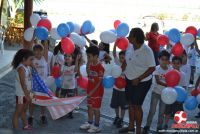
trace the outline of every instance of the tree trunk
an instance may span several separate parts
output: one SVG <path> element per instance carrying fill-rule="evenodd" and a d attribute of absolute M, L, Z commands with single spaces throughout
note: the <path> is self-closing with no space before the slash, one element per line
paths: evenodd
<path fill-rule="evenodd" d="M 0 0 L 0 26 L 1 24 L 2 14 L 3 8 L 4 0 Z"/>
<path fill-rule="evenodd" d="M 30 27 L 31 27 L 30 18 L 31 15 L 33 11 L 33 0 L 24 0 L 24 30 L 25 30 Z M 32 47 L 33 41 L 31 42 L 27 42 L 29 41 L 24 40 L 23 47 L 27 49 L 31 49 Z"/>

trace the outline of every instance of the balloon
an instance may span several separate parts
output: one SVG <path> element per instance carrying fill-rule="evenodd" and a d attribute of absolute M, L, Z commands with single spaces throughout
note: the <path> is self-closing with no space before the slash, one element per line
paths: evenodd
<path fill-rule="evenodd" d="M 119 77 L 121 75 L 122 71 L 121 67 L 117 65 L 113 65 L 113 66 L 111 70 L 111 76 L 115 78 Z"/>
<path fill-rule="evenodd" d="M 61 38 L 59 35 L 57 31 L 57 28 L 52 28 L 50 32 L 51 37 L 56 40 L 60 40 Z"/>
<path fill-rule="evenodd" d="M 84 35 L 89 33 L 92 27 L 92 22 L 88 20 L 84 22 L 81 28 L 81 33 Z"/>
<path fill-rule="evenodd" d="M 184 49 L 181 43 L 176 43 L 172 48 L 172 50 L 171 51 L 174 56 L 181 56 L 183 53 Z"/>
<path fill-rule="evenodd" d="M 175 89 L 174 89 L 170 87 L 166 87 L 168 88 L 163 89 L 161 94 L 161 98 L 164 103 L 167 104 L 172 104 L 176 101 L 177 97 L 177 93 L 176 93 Z"/>
<path fill-rule="evenodd" d="M 191 33 L 187 33 L 183 35 L 183 37 L 182 35 L 180 40 L 181 44 L 182 44 L 186 47 L 187 47 L 193 43 L 194 43 L 195 39 L 193 35 Z"/>
<path fill-rule="evenodd" d="M 78 34 L 82 33 L 81 32 L 81 28 L 80 25 L 75 23 L 74 26 L 74 32 Z"/>
<path fill-rule="evenodd" d="M 121 22 L 120 20 L 115 20 L 114 24 L 114 28 L 117 29 L 117 28 Z"/>
<path fill-rule="evenodd" d="M 165 30 L 164 35 L 168 36 L 169 32 L 170 31 L 166 31 Z"/>
<path fill-rule="evenodd" d="M 181 77 L 179 72 L 176 70 L 172 70 L 168 72 L 165 74 L 165 80 L 168 87 L 173 87 L 177 86 L 180 81 Z"/>
<path fill-rule="evenodd" d="M 119 78 L 116 78 L 115 82 L 115 86 L 119 89 L 125 88 L 126 86 L 126 82 L 125 78 L 121 77 L 117 77 Z"/>
<path fill-rule="evenodd" d="M 37 27 L 41 27 L 42 26 L 48 29 L 48 31 L 51 31 L 52 25 L 50 20 L 46 18 L 44 19 L 42 19 L 38 22 Z"/>
<path fill-rule="evenodd" d="M 82 65 L 80 68 L 80 72 L 82 76 L 87 77 L 86 65 Z"/>
<path fill-rule="evenodd" d="M 129 40 L 125 37 L 120 37 L 122 38 L 118 38 L 116 41 L 116 44 L 118 48 L 124 51 L 125 50 L 128 48 Z"/>
<path fill-rule="evenodd" d="M 176 86 L 175 89 L 177 93 L 177 100 L 176 101 L 180 102 L 184 102 L 185 101 L 187 97 L 187 93 L 184 88 L 180 87 L 181 86 Z"/>
<path fill-rule="evenodd" d="M 89 34 L 93 33 L 95 30 L 95 28 L 92 24 L 91 30 L 90 28 Z"/>
<path fill-rule="evenodd" d="M 73 22 L 67 22 L 68 27 L 69 25 L 70 33 L 74 32 L 75 28 L 75 27 Z"/>
<path fill-rule="evenodd" d="M 75 46 L 71 40 L 67 37 L 66 38 L 62 38 L 61 43 L 61 47 L 64 53 L 68 54 L 72 54 L 74 52 Z"/>
<path fill-rule="evenodd" d="M 55 81 L 56 87 L 61 88 L 61 83 L 62 85 L 61 78 L 59 77 L 55 79 Z"/>
<path fill-rule="evenodd" d="M 30 22 L 32 26 L 37 27 L 38 22 L 41 20 L 40 16 L 39 15 L 34 13 L 35 14 L 32 14 L 30 18 Z"/>
<path fill-rule="evenodd" d="M 35 29 L 35 33 L 36 37 L 40 40 L 44 40 L 48 39 L 48 30 L 44 27 L 38 27 Z"/>
<path fill-rule="evenodd" d="M 63 38 L 67 37 L 70 33 L 70 29 L 68 25 L 64 23 L 62 23 L 58 25 L 57 30 L 58 34 Z"/>
<path fill-rule="evenodd" d="M 54 85 L 55 81 L 54 77 L 50 76 L 49 75 L 45 81 L 45 83 L 49 89 L 53 89 L 52 88 Z"/>
<path fill-rule="evenodd" d="M 115 29 L 111 29 L 110 31 L 117 35 L 117 31 Z"/>
<path fill-rule="evenodd" d="M 51 76 L 55 77 L 53 78 L 58 78 L 60 75 L 60 69 L 59 65 L 55 65 L 54 67 L 53 65 L 51 72 Z"/>
<path fill-rule="evenodd" d="M 199 95 L 198 94 L 196 98 L 197 100 L 200 105 L 200 94 Z"/>
<path fill-rule="evenodd" d="M 123 23 L 119 24 L 119 25 L 116 30 L 117 30 L 117 36 L 119 37 L 123 37 L 127 36 L 127 35 L 129 32 L 129 27 L 126 23 Z"/>
<path fill-rule="evenodd" d="M 88 78 L 86 77 L 81 76 L 77 78 L 77 82 L 78 86 L 85 90 L 87 90 L 88 82 Z"/>
<path fill-rule="evenodd" d="M 193 110 L 197 107 L 198 103 L 196 98 L 193 96 L 189 96 L 184 103 L 184 107 L 188 110 Z"/>
<path fill-rule="evenodd" d="M 115 82 L 115 79 L 111 76 L 106 76 L 103 80 L 103 84 L 104 88 L 112 88 Z"/>
<path fill-rule="evenodd" d="M 116 41 L 117 37 L 113 32 L 109 31 L 105 31 L 100 34 L 100 40 L 104 43 L 108 43 L 106 44 L 112 43 Z"/>
<path fill-rule="evenodd" d="M 165 35 L 159 35 L 157 39 L 157 42 L 158 44 L 163 46 L 168 44 L 169 42 L 169 40 L 167 36 Z"/>
<path fill-rule="evenodd" d="M 197 36 L 200 37 L 200 29 L 198 29 L 198 31 Z"/>
<path fill-rule="evenodd" d="M 200 89 L 195 90 L 194 88 L 191 93 L 192 96 L 198 96 L 196 95 L 200 94 Z"/>
<path fill-rule="evenodd" d="M 175 43 L 179 42 L 180 40 L 181 34 L 180 36 L 180 31 L 178 29 L 174 28 L 170 30 L 169 31 L 168 36 L 169 40 L 170 40 Z"/>
<path fill-rule="evenodd" d="M 32 41 L 34 33 L 34 29 L 35 30 L 33 27 L 29 27 L 29 28 L 25 30 L 24 35 L 24 39 L 27 41 Z"/>
<path fill-rule="evenodd" d="M 70 38 L 73 42 L 75 44 L 81 48 L 82 48 L 86 45 L 86 41 L 84 37 L 81 36 L 76 33 L 71 33 L 70 36 Z"/>
<path fill-rule="evenodd" d="M 196 37 L 198 33 L 197 29 L 193 26 L 190 26 L 186 28 L 185 33 L 190 33 L 195 37 Z"/>

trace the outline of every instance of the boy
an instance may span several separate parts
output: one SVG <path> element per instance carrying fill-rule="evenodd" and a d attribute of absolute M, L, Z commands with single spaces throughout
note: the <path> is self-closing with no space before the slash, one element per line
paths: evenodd
<path fill-rule="evenodd" d="M 90 133 L 94 133 L 99 132 L 102 130 L 99 128 L 100 114 L 100 110 L 104 89 L 102 85 L 102 81 L 104 73 L 104 69 L 103 67 L 99 61 L 98 57 L 99 55 L 99 50 L 97 46 L 91 46 L 86 50 L 88 61 L 87 67 L 88 77 L 88 86 L 87 93 L 88 101 L 87 99 L 88 107 L 88 122 L 87 122 L 80 126 L 80 129 L 82 129 L 86 130 Z M 93 114 L 95 118 L 94 126 L 93 123 Z"/>
<path fill-rule="evenodd" d="M 171 117 L 175 117 L 174 116 L 177 111 L 183 111 L 183 103 L 179 102 L 176 101 L 176 102 L 170 105 L 166 105 L 165 116 L 165 124 L 164 128 L 167 129 L 168 127 L 169 118 Z M 186 89 L 187 85 L 185 73 L 181 71 L 180 70 L 180 69 L 182 65 L 182 58 L 180 57 L 174 56 L 172 59 L 172 65 L 173 69 L 175 69 L 180 72 L 181 77 L 180 81 L 178 85 L 179 86 L 184 87 L 182 88 Z"/>
<path fill-rule="evenodd" d="M 170 53 L 165 50 L 164 50 L 160 52 L 158 56 L 158 60 L 160 65 L 156 66 L 156 69 L 153 74 L 153 89 L 151 99 L 150 108 L 147 120 L 146 126 L 144 128 L 144 133 L 148 133 L 149 130 L 152 122 L 152 120 L 156 111 L 156 108 L 159 101 L 159 112 L 157 124 L 157 130 L 158 132 L 161 128 L 162 129 L 163 120 L 165 108 L 165 104 L 164 103 L 161 99 L 161 93 L 164 88 L 167 87 L 164 77 L 163 77 L 171 68 L 169 67 Z"/>

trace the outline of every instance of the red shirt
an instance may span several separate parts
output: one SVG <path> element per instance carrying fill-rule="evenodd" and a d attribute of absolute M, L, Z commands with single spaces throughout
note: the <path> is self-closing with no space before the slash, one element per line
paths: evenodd
<path fill-rule="evenodd" d="M 101 63 L 96 64 L 98 65 L 90 65 L 89 67 L 88 84 L 87 94 L 89 94 L 93 89 L 94 91 L 94 89 L 99 82 L 101 80 L 102 80 L 104 73 L 105 70 L 104 69 L 102 65 L 101 64 Z M 100 85 L 96 91 L 91 97 L 102 97 L 104 92 L 104 89 L 102 84 L 100 84 Z"/>
<path fill-rule="evenodd" d="M 148 46 L 154 51 L 152 52 L 159 52 L 160 50 L 160 46 L 157 42 L 157 40 L 158 36 L 160 35 L 152 32 L 149 32 L 147 35 L 148 42 Z"/>

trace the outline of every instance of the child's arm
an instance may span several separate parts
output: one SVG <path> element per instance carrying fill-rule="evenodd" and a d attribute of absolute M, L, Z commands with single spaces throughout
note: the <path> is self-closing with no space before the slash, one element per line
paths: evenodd
<path fill-rule="evenodd" d="M 196 82 L 195 87 L 195 89 L 196 91 L 200 83 L 200 76 L 199 76 Z"/>
<path fill-rule="evenodd" d="M 90 45 L 92 45 L 96 46 L 86 35 L 84 36 L 87 41 Z"/>
<path fill-rule="evenodd" d="M 90 97 L 97 91 L 98 87 L 102 84 L 102 79 L 104 78 L 100 78 L 100 79 L 96 86 L 88 95 L 88 97 Z"/>
<path fill-rule="evenodd" d="M 167 84 L 161 81 L 160 80 L 160 76 L 159 75 L 155 75 L 156 82 L 157 84 L 162 86 L 167 87 Z"/>
<path fill-rule="evenodd" d="M 82 55 L 78 54 L 75 61 L 75 67 L 74 71 L 77 72 L 79 67 L 81 56 Z"/>
<path fill-rule="evenodd" d="M 116 52 L 116 44 L 114 44 L 113 51 L 113 57 L 116 58 L 117 57 Z"/>
<path fill-rule="evenodd" d="M 43 55 L 47 63 L 48 61 L 48 40 L 45 40 L 43 45 L 44 47 L 44 55 Z"/>

